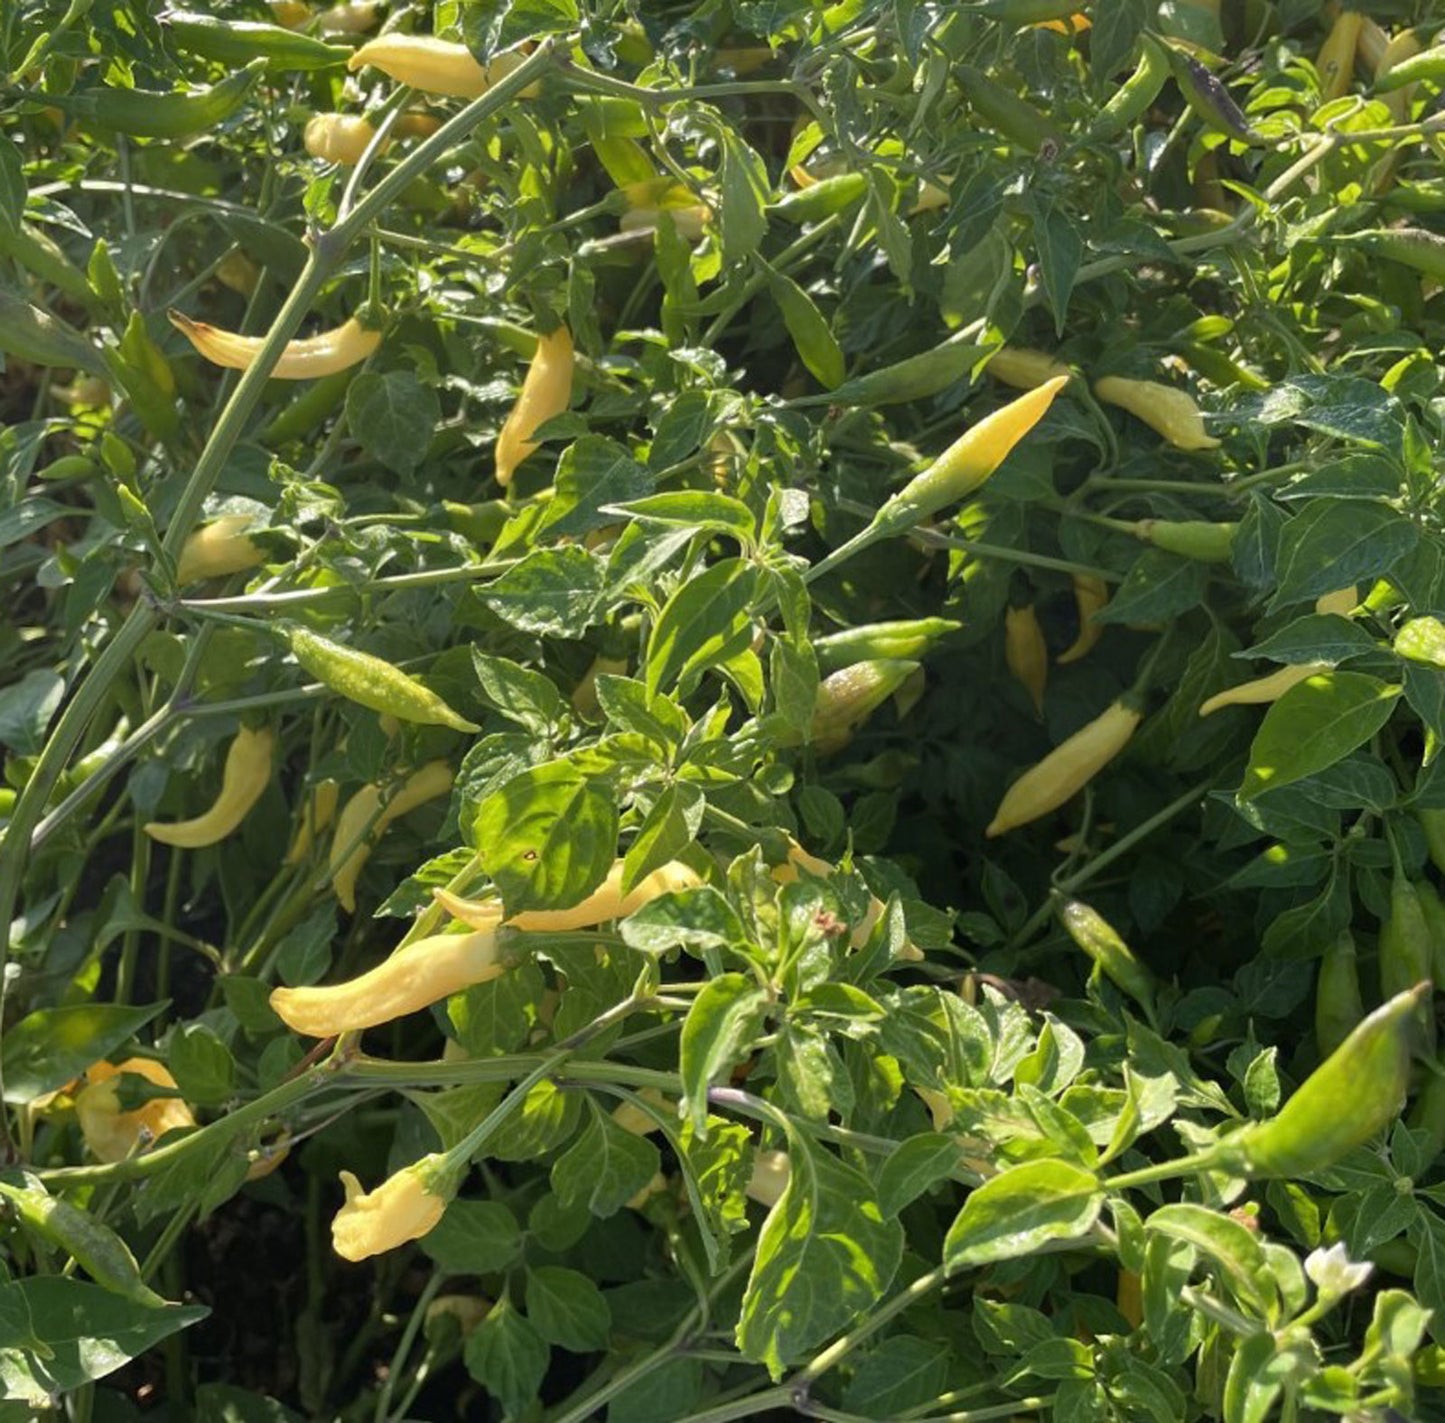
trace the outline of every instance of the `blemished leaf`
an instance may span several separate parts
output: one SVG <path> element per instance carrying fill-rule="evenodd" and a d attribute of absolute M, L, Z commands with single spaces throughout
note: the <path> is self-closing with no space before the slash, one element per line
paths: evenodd
<path fill-rule="evenodd" d="M 1251 745 L 1249 761 L 1239 794 L 1243 802 L 1332 766 L 1370 738 L 1387 721 L 1402 688 L 1359 673 L 1332 672 L 1315 675 L 1286 692 L 1270 708 Z"/>
<path fill-rule="evenodd" d="M 522 632 L 542 636 L 581 637 L 597 616 L 605 585 L 602 567 L 594 557 L 578 547 L 537 550 L 486 586 L 477 596 L 488 609 Z"/>
<path fill-rule="evenodd" d="M 490 876 L 495 881 L 509 915 L 533 908 L 561 908 L 576 904 L 603 881 L 615 857 L 618 821 L 616 802 L 607 787 L 564 761 L 556 761 L 521 772 L 485 797 L 477 809 L 474 825 L 476 845 Z"/>
<path fill-rule="evenodd" d="M 1097 1219 L 1106 1198 L 1096 1175 L 1061 1160 L 1046 1160 L 1011 1166 L 972 1191 L 948 1232 L 944 1245 L 944 1260 L 954 1268 L 1016 1258 L 1054 1240 L 1075 1239 L 1087 1232 Z"/>
<path fill-rule="evenodd" d="M 808 1350 L 864 1312 L 883 1296 L 898 1268 L 904 1236 L 897 1219 L 884 1217 L 864 1175 L 801 1137 L 790 1138 L 788 1184 L 761 1227 L 736 1332 L 737 1346 L 744 1356 L 764 1364 L 775 1380 L 790 1363 L 806 1356 Z"/>

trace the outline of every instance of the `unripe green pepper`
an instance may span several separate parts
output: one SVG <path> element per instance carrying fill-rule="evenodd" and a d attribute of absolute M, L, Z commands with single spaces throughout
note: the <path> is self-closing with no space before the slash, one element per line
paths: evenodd
<path fill-rule="evenodd" d="M 947 619 L 931 617 L 919 619 L 891 621 L 854 627 L 817 639 L 813 644 L 820 671 L 825 674 L 868 659 L 912 659 L 924 655 L 939 640 L 958 630 L 963 625 Z"/>
<path fill-rule="evenodd" d="M 986 351 L 984 347 L 952 337 L 934 348 L 847 381 L 824 396 L 807 397 L 796 404 L 826 403 L 846 407 L 894 404 L 925 399 L 942 391 L 965 377 Z"/>
<path fill-rule="evenodd" d="M 1234 140 L 1245 143 L 1259 143 L 1260 139 L 1224 84 L 1192 56 L 1167 45 L 1166 55 L 1180 89 L 1190 108 L 1206 126 Z"/>
<path fill-rule="evenodd" d="M 1322 1058 L 1339 1048 L 1364 1017 L 1364 1010 L 1359 979 L 1356 948 L 1352 934 L 1347 928 L 1339 934 L 1326 949 L 1320 964 L 1316 989 L 1315 1014 L 1316 1039 Z"/>
<path fill-rule="evenodd" d="M 866 720 L 920 665 L 915 661 L 896 659 L 872 659 L 845 667 L 825 678 L 819 686 L 809 737 L 817 754 L 826 756 L 843 748 L 851 739 L 856 727 Z"/>
<path fill-rule="evenodd" d="M 1036 153 L 1047 146 L 1056 150 L 1062 146 L 1062 135 L 1053 122 L 1031 104 L 995 81 L 981 70 L 966 64 L 956 64 L 953 72 L 971 106 L 1003 136 L 1024 150 Z"/>
<path fill-rule="evenodd" d="M 1438 870 L 1445 874 L 1445 809 L 1432 808 L 1416 809 L 1415 816 L 1424 833 L 1431 861 Z"/>
<path fill-rule="evenodd" d="M 1423 1174 L 1445 1148 L 1445 1072 L 1437 1062 L 1433 1070 L 1428 1071 L 1423 1084 L 1407 1117 L 1406 1124 L 1411 1130 L 1425 1133 L 1427 1140 L 1424 1150 L 1424 1162 L 1418 1174 Z"/>
<path fill-rule="evenodd" d="M 867 190 L 868 184 L 866 176 L 860 173 L 845 172 L 820 179 L 811 185 L 789 193 L 768 207 L 768 212 L 787 221 L 800 223 L 817 221 L 850 208 L 863 197 Z"/>
<path fill-rule="evenodd" d="M 1134 535 L 1160 549 L 1202 562 L 1227 562 L 1231 556 L 1232 542 L 1238 527 L 1237 522 L 1173 521 L 1146 519 L 1134 525 Z"/>
<path fill-rule="evenodd" d="M 1369 254 L 1383 257 L 1409 267 L 1437 281 L 1445 281 L 1445 237 L 1423 228 L 1401 227 L 1386 229 L 1370 229 L 1334 236 L 1329 240 L 1342 245 L 1359 247 Z"/>
<path fill-rule="evenodd" d="M 1390 910 L 1379 936 L 1379 975 L 1382 995 L 1391 998 L 1421 982 L 1431 980 L 1433 964 L 1432 937 L 1417 888 L 1397 865 L 1391 884 Z M 1423 1050 L 1433 1052 L 1435 1040 L 1434 1008 L 1426 996 L 1416 1011 L 1417 1045 Z"/>
<path fill-rule="evenodd" d="M 1152 1022 L 1155 1016 L 1155 976 L 1133 953 L 1112 926 L 1093 908 L 1079 900 L 1066 900 L 1059 911 L 1062 923 L 1072 939 L 1093 961 L 1101 972 L 1121 990 L 1140 1004 Z"/>
<path fill-rule="evenodd" d="M 1293 1178 L 1323 1171 L 1378 1135 L 1398 1117 L 1406 1096 L 1419 1011 L 1429 994 L 1429 983 L 1421 983 L 1393 997 L 1362 1021 L 1343 1043 L 1299 1087 L 1274 1117 L 1251 1125 L 1219 1144 L 1220 1163 L 1251 1176 Z"/>
<path fill-rule="evenodd" d="M 1145 114 L 1157 97 L 1170 74 L 1170 66 L 1163 47 L 1148 34 L 1141 36 L 1140 58 L 1134 71 L 1097 114 L 1089 127 L 1089 137 L 1103 141 L 1110 140 L 1125 132 L 1133 122 Z"/>
<path fill-rule="evenodd" d="M 162 30 L 184 52 L 226 64 L 241 66 L 262 57 L 269 72 L 314 71 L 345 67 L 352 50 L 346 46 L 334 45 L 275 24 L 237 19 L 220 19 L 209 14 L 170 10 L 161 17 Z"/>
<path fill-rule="evenodd" d="M 343 403 L 347 391 L 358 370 L 354 366 L 319 378 L 308 384 L 301 394 L 280 410 L 262 430 L 259 436 L 261 443 L 273 448 L 289 442 L 314 437 L 318 425 Z"/>
<path fill-rule="evenodd" d="M 1414 884 L 1430 937 L 1431 951 L 1432 979 L 1437 986 L 1445 982 L 1445 906 L 1434 886 L 1428 879 L 1421 879 Z"/>

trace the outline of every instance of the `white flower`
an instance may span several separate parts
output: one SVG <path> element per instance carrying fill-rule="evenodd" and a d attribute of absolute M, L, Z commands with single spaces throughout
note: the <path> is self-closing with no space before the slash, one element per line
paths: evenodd
<path fill-rule="evenodd" d="M 1322 1295 L 1341 1296 L 1363 1285 L 1372 1273 L 1373 1266 L 1369 1263 L 1356 1263 L 1350 1261 L 1343 1242 L 1338 1242 L 1327 1249 L 1317 1248 L 1304 1260 L 1304 1271 Z"/>

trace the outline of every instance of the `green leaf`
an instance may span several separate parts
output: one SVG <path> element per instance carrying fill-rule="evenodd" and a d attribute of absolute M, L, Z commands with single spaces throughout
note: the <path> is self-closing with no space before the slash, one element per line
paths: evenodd
<path fill-rule="evenodd" d="M 0 229 L 12 233 L 18 229 L 25 207 L 28 189 L 24 174 L 23 160 L 20 151 L 10 138 L 0 136 Z"/>
<path fill-rule="evenodd" d="M 1403 625 L 1396 634 L 1393 648 L 1398 655 L 1411 661 L 1439 668 L 1445 668 L 1445 623 L 1432 616 L 1413 618 Z"/>
<path fill-rule="evenodd" d="M 769 289 L 782 314 L 785 325 L 802 362 L 819 383 L 830 390 L 844 380 L 845 364 L 843 353 L 828 323 L 808 293 L 787 275 L 768 268 Z"/>
<path fill-rule="evenodd" d="M 675 782 L 658 796 L 625 856 L 622 889 L 625 894 L 655 869 L 676 858 L 694 842 L 701 826 L 706 804 L 702 791 L 691 782 Z"/>
<path fill-rule="evenodd" d="M 1387 506 L 1321 499 L 1310 503 L 1285 525 L 1281 534 L 1278 558 L 1278 586 L 1269 606 L 1272 610 L 1383 574 L 1414 548 L 1420 537 L 1419 524 Z"/>
<path fill-rule="evenodd" d="M 1129 60 L 1135 49 L 1140 33 L 1152 21 L 1157 5 L 1149 0 L 1113 0 L 1091 15 L 1094 23 L 1089 35 L 1089 65 L 1091 86 L 1096 95 L 1105 93 L 1110 81 Z"/>
<path fill-rule="evenodd" d="M 43 1009 L 31 1013 L 5 1032 L 0 1050 L 0 1066 L 3 1070 L 5 1103 L 19 1106 L 68 1083 L 97 1061 L 107 1056 L 168 1007 L 168 1001 L 135 1007 L 101 1004 L 90 1004 Z"/>
<path fill-rule="evenodd" d="M 888 1218 L 895 1218 L 902 1209 L 941 1181 L 947 1179 L 960 1165 L 960 1148 L 951 1136 L 929 1132 L 914 1136 L 899 1144 L 884 1161 L 877 1178 L 879 1205 Z"/>
<path fill-rule="evenodd" d="M 468 1373 L 500 1403 L 507 1417 L 519 1416 L 536 1400 L 550 1360 L 550 1348 L 533 1324 L 503 1296 L 466 1340 L 463 1357 Z"/>
<path fill-rule="evenodd" d="M 680 585 L 656 619 L 648 645 L 645 682 L 649 695 L 675 687 L 685 694 L 693 680 L 708 668 L 721 665 L 748 648 L 754 634 L 750 613 L 759 582 L 756 565 L 741 559 L 727 559 L 714 564 L 697 576 Z"/>
<path fill-rule="evenodd" d="M 577 538 L 609 523 L 613 520 L 612 506 L 649 495 L 654 487 L 654 477 L 628 454 L 626 448 L 611 439 L 585 434 L 562 451 L 553 483 L 554 494 L 537 524 L 536 536 Z"/>
<path fill-rule="evenodd" d="M 601 563 L 582 548 L 572 546 L 534 551 L 476 595 L 491 612 L 520 631 L 538 636 L 581 637 L 596 618 L 606 582 Z"/>
<path fill-rule="evenodd" d="M 22 756 L 36 756 L 44 746 L 46 730 L 64 698 L 66 685 L 61 677 L 48 669 L 35 669 L 28 672 L 19 681 L 0 692 L 0 744 Z"/>
<path fill-rule="evenodd" d="M 1084 251 L 1083 241 L 1074 222 L 1051 201 L 1042 199 L 1033 189 L 1032 223 L 1040 273 L 1054 319 L 1056 332 L 1062 336 L 1069 302 Z"/>
<path fill-rule="evenodd" d="M 1276 1293 L 1263 1248 L 1256 1233 L 1240 1222 L 1220 1212 L 1186 1202 L 1160 1207 L 1143 1222 L 1147 1231 L 1189 1244 L 1211 1258 L 1222 1270 L 1232 1291 L 1262 1313 L 1270 1308 Z"/>
<path fill-rule="evenodd" d="M 954 1269 L 1028 1254 L 1050 1241 L 1078 1238 L 1093 1227 L 1106 1197 L 1095 1174 L 1060 1160 L 1041 1160 L 1010 1167 L 972 1191 L 946 1235 L 943 1260 Z"/>
<path fill-rule="evenodd" d="M 505 658 L 488 655 L 473 646 L 472 661 L 484 700 L 506 718 L 519 724 L 538 736 L 545 736 L 553 729 L 562 712 L 562 699 L 551 679 Z"/>
<path fill-rule="evenodd" d="M 48 1393 L 65 1393 L 116 1371 L 166 1337 L 207 1317 L 211 1310 L 202 1306 L 167 1305 L 159 1308 L 134 1303 L 95 1285 L 59 1276 L 40 1276 L 0 1285 L 0 1356 L 15 1350 L 26 1377 Z M 35 1345 L 42 1342 L 46 1352 L 42 1357 Z"/>
<path fill-rule="evenodd" d="M 524 771 L 487 796 L 478 807 L 474 824 L 475 842 L 484 865 L 501 894 L 508 916 L 533 908 L 564 908 L 578 903 L 604 880 L 615 858 L 618 828 L 617 804 L 610 790 L 564 761 L 555 761 Z"/>
<path fill-rule="evenodd" d="M 707 1089 L 742 1058 L 760 1029 L 768 1003 L 767 995 L 755 979 L 732 971 L 712 978 L 695 998 L 683 1024 L 679 1049 L 681 1074 L 690 1120 L 700 1137 L 706 1132 Z"/>
<path fill-rule="evenodd" d="M 660 1151 L 648 1138 L 627 1131 L 608 1115 L 593 1106 L 588 1124 L 573 1145 L 552 1165 L 551 1180 L 553 1189 L 563 1206 L 583 1205 L 595 1217 L 610 1218 L 653 1179 L 660 1166 Z"/>
<path fill-rule="evenodd" d="M 1106 606 L 1093 614 L 1093 622 L 1100 624 L 1163 621 L 1194 609 L 1202 600 L 1209 577 L 1208 565 L 1151 548 L 1136 559 L 1124 581 Z"/>
<path fill-rule="evenodd" d="M 348 427 L 369 455 L 400 475 L 408 475 L 422 463 L 442 416 L 439 398 L 433 386 L 423 385 L 411 371 L 365 372 L 357 376 L 347 388 L 345 407 Z"/>
<path fill-rule="evenodd" d="M 765 210 L 770 190 L 766 167 L 762 159 L 730 126 L 717 121 L 713 126 L 723 154 L 719 176 L 721 197 L 718 219 L 723 258 L 726 263 L 746 262 L 761 243 L 768 226 Z"/>
<path fill-rule="evenodd" d="M 559 1266 L 539 1266 L 526 1271 L 526 1305 L 528 1318 L 546 1341 L 577 1353 L 586 1353 L 606 1348 L 611 1325 L 611 1313 L 607 1303 L 594 1281 L 577 1271 Z"/>
<path fill-rule="evenodd" d="M 902 1256 L 903 1232 L 898 1220 L 884 1216 L 865 1176 L 802 1137 L 789 1137 L 789 1182 L 762 1225 L 736 1331 L 736 1343 L 745 1357 L 764 1364 L 775 1381 L 789 1364 L 807 1355 L 819 1343 L 866 1314 L 887 1290 Z"/>
<path fill-rule="evenodd" d="M 861 1358 L 843 1397 L 846 1409 L 868 1418 L 896 1418 L 908 1410 L 927 1404 L 945 1390 L 952 1362 L 952 1350 L 943 1340 L 930 1340 L 908 1335 L 890 1335 L 884 1343 Z"/>
<path fill-rule="evenodd" d="M 235 1063 L 230 1051 L 215 1032 L 203 1022 L 192 1022 L 181 1025 L 171 1037 L 167 1052 L 167 1061 L 182 1096 L 188 1101 L 202 1105 L 217 1105 L 227 1100 L 234 1093 L 236 1070 Z"/>
<path fill-rule="evenodd" d="M 1333 614 L 1311 614 L 1295 620 L 1251 648 L 1232 654 L 1239 659 L 1267 658 L 1273 661 L 1295 665 L 1320 661 L 1335 663 L 1379 651 L 1379 645 L 1364 628 L 1352 620 Z"/>
<path fill-rule="evenodd" d="M 1270 707 L 1254 739 L 1239 797 L 1243 802 L 1332 766 L 1374 735 L 1388 719 L 1402 688 L 1359 673 L 1329 672 L 1314 676 L 1294 687 Z"/>
<path fill-rule="evenodd" d="M 488 1275 L 503 1271 L 520 1256 L 522 1245 L 522 1235 L 515 1216 L 506 1205 L 495 1201 L 456 1199 L 449 1203 L 441 1221 L 420 1240 L 422 1250 L 446 1272 L 461 1275 Z"/>

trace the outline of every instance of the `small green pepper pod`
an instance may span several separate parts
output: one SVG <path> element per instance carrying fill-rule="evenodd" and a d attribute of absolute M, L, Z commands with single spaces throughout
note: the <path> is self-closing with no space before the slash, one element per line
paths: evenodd
<path fill-rule="evenodd" d="M 1137 522 L 1133 531 L 1140 539 L 1166 551 L 1201 562 L 1226 562 L 1231 558 L 1232 543 L 1239 525 L 1233 522 L 1214 522 L 1194 520 L 1178 521 L 1148 519 Z"/>
<path fill-rule="evenodd" d="M 1378 1135 L 1401 1114 L 1409 1084 L 1415 1020 L 1431 989 L 1428 981 L 1394 996 L 1360 1023 L 1339 1047 L 1305 1080 L 1274 1117 L 1247 1127 L 1220 1144 L 1219 1163 L 1250 1176 L 1291 1178 L 1323 1171 Z"/>
<path fill-rule="evenodd" d="M 869 659 L 915 659 L 930 651 L 938 641 L 959 630 L 963 624 L 948 619 L 931 617 L 920 619 L 888 621 L 851 628 L 817 639 L 813 644 L 820 671 L 826 674 Z"/>
<path fill-rule="evenodd" d="M 165 13 L 161 19 L 162 30 L 183 52 L 225 64 L 245 65 L 262 58 L 269 72 L 308 72 L 345 67 L 352 51 L 349 47 L 330 44 L 302 33 L 269 23 L 234 19 L 222 20 L 212 15 L 178 10 Z"/>
<path fill-rule="evenodd" d="M 1416 887 L 1397 866 L 1392 880 L 1389 915 L 1381 929 L 1378 944 L 1378 962 L 1381 992 L 1386 998 L 1397 995 L 1420 982 L 1432 979 L 1433 951 L 1431 929 Z M 1433 1053 L 1436 1035 L 1433 1007 L 1427 999 L 1420 1005 L 1416 1015 L 1417 1031 L 1416 1046 Z"/>
<path fill-rule="evenodd" d="M 1315 1015 L 1316 1039 L 1322 1058 L 1336 1051 L 1363 1019 L 1364 1013 L 1355 943 L 1351 932 L 1347 929 L 1339 934 L 1326 949 L 1320 963 L 1316 988 Z"/>
<path fill-rule="evenodd" d="M 1233 140 L 1248 144 L 1258 143 L 1262 140 L 1223 83 L 1195 58 L 1169 47 L 1166 53 L 1181 92 L 1192 111 L 1209 128 Z"/>
<path fill-rule="evenodd" d="M 846 172 L 826 177 L 788 194 L 769 206 L 768 212 L 786 221 L 800 223 L 815 222 L 850 208 L 863 198 L 867 190 L 868 182 L 865 174 Z"/>
<path fill-rule="evenodd" d="M 1101 141 L 1112 140 L 1125 132 L 1133 123 L 1144 115 L 1157 98 L 1170 74 L 1170 66 L 1163 47 L 1147 34 L 1141 37 L 1140 57 L 1135 70 L 1101 109 L 1089 126 L 1089 138 Z"/>
<path fill-rule="evenodd" d="M 1113 927 L 1092 907 L 1078 900 L 1066 900 L 1060 909 L 1060 919 L 1072 939 L 1093 961 L 1099 971 L 1141 1006 L 1152 1021 L 1154 1017 L 1155 979 L 1148 967 L 1140 961 Z"/>

